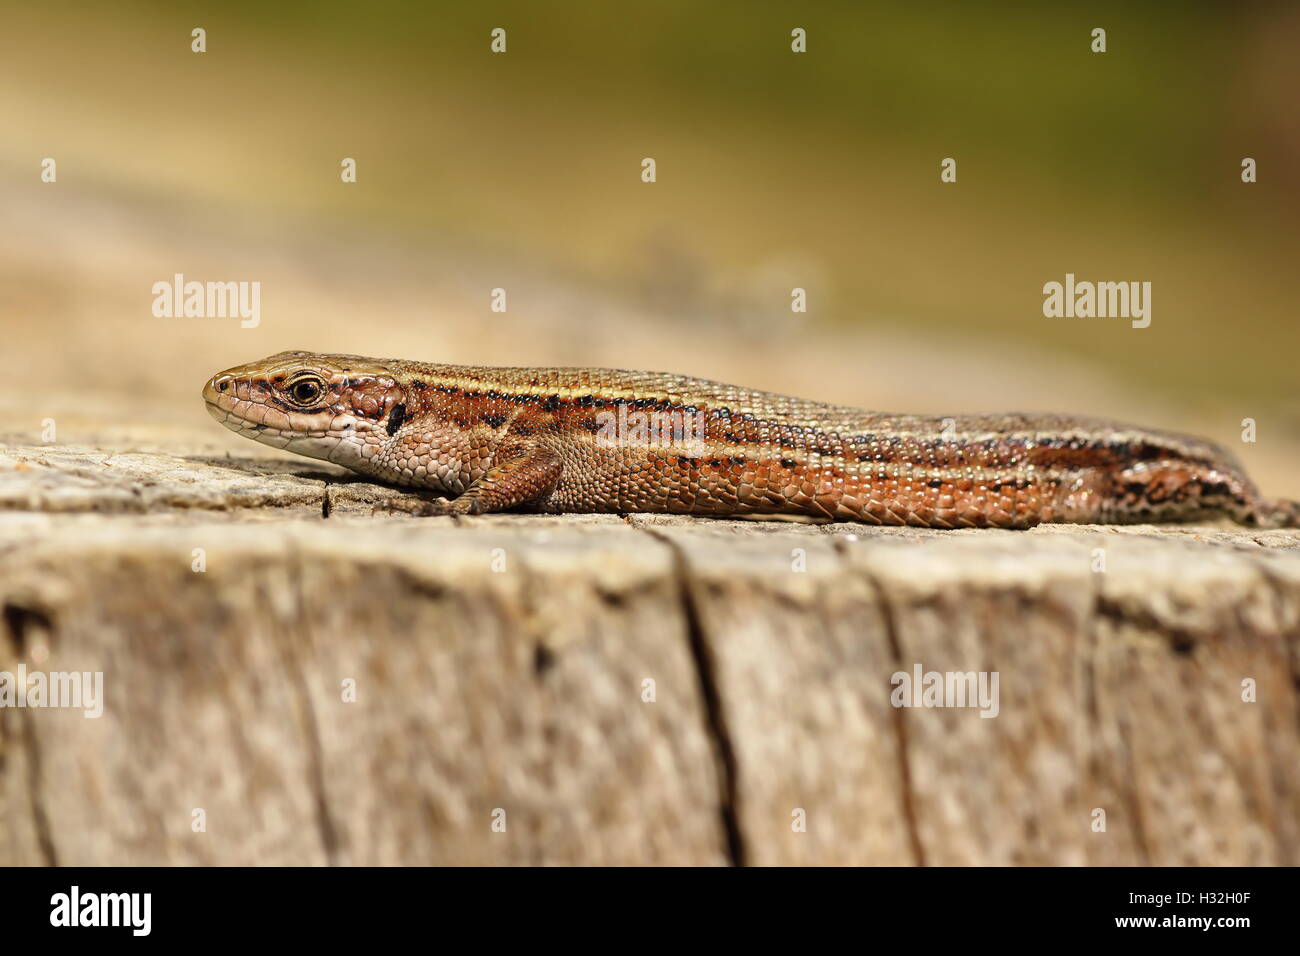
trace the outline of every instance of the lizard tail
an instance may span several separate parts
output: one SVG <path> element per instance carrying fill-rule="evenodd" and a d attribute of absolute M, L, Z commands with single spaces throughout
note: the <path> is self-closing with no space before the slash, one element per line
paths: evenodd
<path fill-rule="evenodd" d="M 1264 502 L 1259 514 L 1259 523 L 1260 527 L 1275 529 L 1295 528 L 1300 527 L 1300 502 L 1287 499 L 1277 499 Z"/>

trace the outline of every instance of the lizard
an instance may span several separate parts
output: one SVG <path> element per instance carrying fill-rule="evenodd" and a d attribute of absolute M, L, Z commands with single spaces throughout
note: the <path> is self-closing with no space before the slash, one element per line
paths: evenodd
<path fill-rule="evenodd" d="M 1253 527 L 1295 527 L 1300 510 L 1295 502 L 1264 499 L 1228 451 L 1195 437 L 1086 418 L 1035 414 L 929 416 L 877 413 L 668 373 L 557 367 L 492 368 L 288 351 L 217 373 L 202 388 L 208 412 L 229 429 L 272 447 L 335 463 L 374 480 L 425 493 L 421 503 L 404 509 L 420 515 L 472 515 L 521 509 L 547 513 L 663 513 L 722 517 L 782 516 L 947 529 L 988 527 L 1025 530 L 1041 523 L 1123 524 L 1227 517 Z"/>

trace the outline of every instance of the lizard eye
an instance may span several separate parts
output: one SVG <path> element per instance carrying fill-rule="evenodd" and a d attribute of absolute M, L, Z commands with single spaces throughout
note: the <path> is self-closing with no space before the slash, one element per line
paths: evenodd
<path fill-rule="evenodd" d="M 319 400 L 324 391 L 323 381 L 313 377 L 309 377 L 294 382 L 288 389 L 289 396 L 295 403 L 306 406 L 314 404 Z"/>

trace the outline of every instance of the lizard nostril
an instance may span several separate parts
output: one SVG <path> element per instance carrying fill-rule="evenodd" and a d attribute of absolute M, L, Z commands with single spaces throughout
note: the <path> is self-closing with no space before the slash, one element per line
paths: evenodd
<path fill-rule="evenodd" d="M 203 391 L 204 398 L 209 402 L 215 402 L 219 393 L 224 393 L 229 389 L 233 391 L 233 387 L 236 383 L 234 377 L 230 375 L 219 375 L 212 378 L 207 381 L 204 386 Z"/>

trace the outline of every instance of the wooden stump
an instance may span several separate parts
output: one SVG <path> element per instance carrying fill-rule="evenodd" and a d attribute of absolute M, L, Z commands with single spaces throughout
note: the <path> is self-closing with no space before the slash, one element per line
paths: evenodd
<path fill-rule="evenodd" d="M 953 532 L 638 516 L 411 518 L 371 510 L 398 493 L 304 464 L 10 446 L 0 450 L 0 671 L 103 673 L 102 717 L 74 708 L 0 707 L 0 864 L 1300 864 L 1300 811 L 1300 533 L 1188 528 L 1043 528 L 1030 532 Z M 894 675 L 921 673 L 997 675 L 996 717 L 973 707 L 894 707 Z"/>

